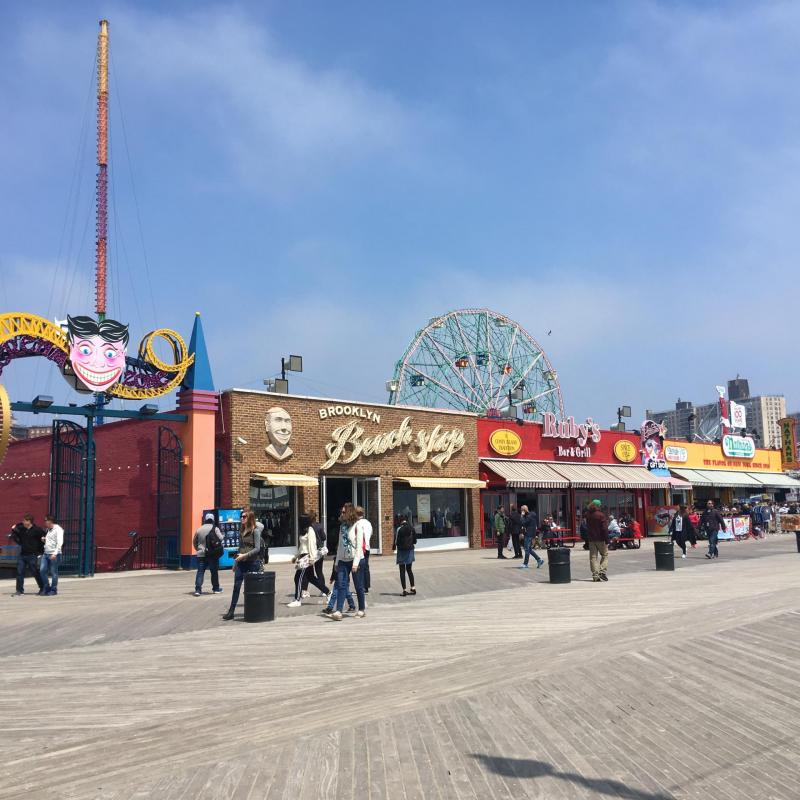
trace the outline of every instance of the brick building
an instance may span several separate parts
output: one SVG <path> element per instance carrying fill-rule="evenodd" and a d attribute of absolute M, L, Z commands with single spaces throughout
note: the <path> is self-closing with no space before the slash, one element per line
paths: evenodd
<path fill-rule="evenodd" d="M 146 535 L 153 535 L 156 531 L 157 460 L 159 427 L 169 427 L 177 432 L 181 426 L 170 423 L 127 420 L 107 423 L 95 429 L 96 469 L 95 516 L 95 540 L 97 548 L 96 571 L 109 571 L 131 545 L 130 531 Z M 0 507 L 0 529 L 6 532 L 28 512 L 32 513 L 40 524 L 48 511 L 50 484 L 51 435 L 12 443 L 0 468 L 0 489 L 2 496 Z M 6 542 L 4 534 L 0 543 Z"/>
<path fill-rule="evenodd" d="M 323 520 L 329 532 L 337 530 L 340 507 L 348 500 L 363 506 L 377 535 L 373 540 L 373 551 L 391 552 L 392 535 L 401 513 L 410 516 L 419 536 L 418 550 L 480 546 L 479 493 L 476 415 L 446 410 L 430 410 L 240 390 L 223 392 L 217 430 L 219 501 L 224 508 L 252 507 L 272 536 L 271 555 L 288 557 L 295 549 L 299 514 L 313 511 Z"/>

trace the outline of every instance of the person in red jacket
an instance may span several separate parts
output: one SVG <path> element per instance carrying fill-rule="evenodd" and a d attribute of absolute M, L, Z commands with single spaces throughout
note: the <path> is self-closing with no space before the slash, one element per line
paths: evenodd
<path fill-rule="evenodd" d="M 607 517 L 602 510 L 602 502 L 596 498 L 590 505 L 586 519 L 587 525 L 587 533 L 590 555 L 590 564 L 593 582 L 607 581 L 608 550 L 609 534 Z"/>

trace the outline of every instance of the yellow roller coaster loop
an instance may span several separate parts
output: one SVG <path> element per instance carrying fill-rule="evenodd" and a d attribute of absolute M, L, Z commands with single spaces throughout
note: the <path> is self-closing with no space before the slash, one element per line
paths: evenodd
<path fill-rule="evenodd" d="M 11 412 L 9 396 L 5 388 L 0 384 L 0 463 L 4 459 L 10 442 L 11 422 Z"/>
<path fill-rule="evenodd" d="M 66 353 L 68 349 L 66 335 L 60 327 L 46 319 L 35 315 L 23 313 L 7 313 L 0 315 L 0 345 L 9 340 L 22 335 L 26 335 L 47 341 Z"/>
<path fill-rule="evenodd" d="M 188 369 L 194 361 L 194 354 L 188 354 L 184 339 L 176 332 L 170 329 L 160 328 L 146 334 L 139 345 L 139 358 L 161 371 L 173 375 L 167 383 L 151 388 L 127 386 L 118 383 L 107 390 L 107 394 L 122 399 L 153 399 L 166 394 L 179 387 Z M 65 353 L 69 352 L 66 335 L 61 327 L 50 321 L 37 315 L 14 312 L 0 315 L 0 345 L 16 337 L 25 335 L 46 341 Z M 159 358 L 154 351 L 153 340 L 157 337 L 164 339 L 170 346 L 174 359 L 174 363 L 168 363 Z M 10 410 L 8 416 L 10 427 Z"/>

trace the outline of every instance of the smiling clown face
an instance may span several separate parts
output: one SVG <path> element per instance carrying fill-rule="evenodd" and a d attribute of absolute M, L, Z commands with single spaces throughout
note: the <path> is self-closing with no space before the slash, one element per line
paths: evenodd
<path fill-rule="evenodd" d="M 113 320 L 104 320 L 99 323 L 88 317 L 68 317 L 68 336 L 70 361 L 75 374 L 90 391 L 103 392 L 118 381 L 125 369 L 126 350 L 128 341 L 128 328 Z"/>

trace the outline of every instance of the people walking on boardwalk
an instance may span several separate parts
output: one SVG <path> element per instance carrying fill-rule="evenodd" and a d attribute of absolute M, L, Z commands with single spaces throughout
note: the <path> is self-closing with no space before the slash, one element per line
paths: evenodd
<path fill-rule="evenodd" d="M 587 505 L 583 510 L 580 520 L 579 529 L 579 535 L 583 543 L 583 550 L 589 550 L 589 548 L 587 518 L 589 511 L 589 506 Z"/>
<path fill-rule="evenodd" d="M 526 504 L 521 507 L 521 519 L 522 529 L 524 533 L 523 547 L 524 559 L 523 564 L 518 568 L 523 569 L 529 569 L 529 558 L 532 554 L 537 563 L 537 568 L 541 567 L 544 562 L 534 550 L 534 539 L 537 533 L 538 527 L 538 518 L 536 513 L 530 510 Z"/>
<path fill-rule="evenodd" d="M 301 606 L 302 587 L 305 578 L 325 595 L 330 594 L 324 581 L 318 578 L 315 572 L 315 564 L 320 556 L 317 545 L 317 534 L 312 525 L 311 515 L 302 514 L 300 518 L 299 527 L 301 532 L 298 541 L 298 549 L 297 554 L 294 558 L 295 566 L 295 587 L 294 600 L 287 605 L 292 608 Z"/>
<path fill-rule="evenodd" d="M 493 526 L 497 542 L 497 559 L 504 559 L 507 557 L 502 553 L 506 543 L 506 518 L 503 512 L 502 506 L 498 506 L 493 519 Z"/>
<path fill-rule="evenodd" d="M 248 511 L 243 514 L 241 524 L 239 550 L 233 565 L 234 583 L 230 606 L 228 612 L 223 616 L 223 620 L 232 620 L 238 601 L 244 576 L 248 572 L 258 571 L 261 566 L 261 543 L 263 526 L 258 528 L 253 511 Z"/>
<path fill-rule="evenodd" d="M 513 558 L 518 559 L 522 558 L 522 544 L 520 538 L 522 534 L 522 518 L 519 510 L 516 505 L 512 505 L 510 509 L 508 529 L 510 533 L 510 538 L 514 553 Z"/>
<path fill-rule="evenodd" d="M 58 594 L 58 584 L 59 570 L 64 540 L 64 531 L 52 515 L 46 515 L 45 520 L 45 536 L 43 552 L 41 559 L 40 575 L 42 583 L 41 591 L 46 595 L 54 596 Z"/>
<path fill-rule="evenodd" d="M 590 503 L 586 516 L 587 530 L 592 578 L 593 582 L 607 581 L 608 551 L 609 534 L 607 518 L 602 509 L 602 503 L 598 498 Z"/>
<path fill-rule="evenodd" d="M 331 615 L 331 620 L 341 620 L 343 607 L 348 588 L 350 576 L 353 576 L 356 588 L 358 606 L 357 617 L 365 617 L 365 598 L 363 586 L 363 572 L 358 572 L 364 557 L 365 545 L 363 535 L 364 527 L 358 525 L 359 515 L 357 509 L 351 506 L 346 513 L 345 521 L 348 525 L 347 529 L 340 532 L 335 564 L 337 593 L 336 600 L 336 609 Z"/>
<path fill-rule="evenodd" d="M 671 541 L 677 543 L 682 552 L 681 558 L 686 559 L 686 543 L 689 541 L 696 545 L 696 537 L 694 528 L 685 505 L 680 505 L 679 509 L 670 522 L 669 529 Z"/>
<path fill-rule="evenodd" d="M 417 541 L 417 536 L 414 528 L 409 522 L 406 516 L 401 516 L 399 526 L 395 531 L 392 550 L 396 552 L 396 562 L 399 566 L 400 580 L 403 596 L 416 594 L 415 584 L 412 565 L 415 560 L 415 545 Z M 406 589 L 406 575 L 408 579 L 409 592 Z"/>
<path fill-rule="evenodd" d="M 336 606 L 338 594 L 337 583 L 337 561 L 338 547 L 342 536 L 346 535 L 350 525 L 348 521 L 353 515 L 353 504 L 348 502 L 344 504 L 340 512 L 338 532 L 331 539 L 331 548 L 336 550 L 332 564 L 332 569 L 330 579 L 331 588 L 327 606 L 322 613 L 329 616 L 333 614 Z M 355 601 L 349 587 L 349 577 L 345 593 L 345 598 L 348 604 L 348 610 L 353 613 L 356 609 Z M 355 576 L 352 577 L 355 585 Z"/>
<path fill-rule="evenodd" d="M 324 570 L 324 557 L 328 552 L 326 532 L 324 527 L 317 519 L 316 513 L 312 511 L 308 513 L 311 526 L 316 534 L 317 554 L 317 559 L 314 563 L 314 574 L 318 580 L 318 583 L 314 585 L 322 584 L 325 588 L 324 594 L 327 596 L 329 592 L 325 583 Z M 306 572 L 303 577 L 303 581 L 301 598 L 306 598 L 311 597 L 307 591 L 311 575 L 311 572 Z"/>
<path fill-rule="evenodd" d="M 44 585 L 40 573 L 39 557 L 43 554 L 45 531 L 35 524 L 33 516 L 25 513 L 21 522 L 12 527 L 9 536 L 20 548 L 17 558 L 16 567 L 16 595 L 24 595 L 24 580 L 27 572 L 30 572 L 37 584 L 40 595 L 44 593 Z"/>
<path fill-rule="evenodd" d="M 194 595 L 199 597 L 202 593 L 202 588 L 206 571 L 210 571 L 212 587 L 212 593 L 222 593 L 219 581 L 219 561 L 224 552 L 222 543 L 224 538 L 222 533 L 215 523 L 214 513 L 207 513 L 204 518 L 204 522 L 196 531 L 193 538 L 193 546 L 196 552 L 198 566 L 196 574 Z"/>
<path fill-rule="evenodd" d="M 373 527 L 370 521 L 365 517 L 365 509 L 360 506 L 355 506 L 357 531 L 357 535 L 362 543 L 362 559 L 358 566 L 358 570 L 356 574 L 356 590 L 358 595 L 358 582 L 359 578 L 361 582 L 361 587 L 364 594 L 364 608 L 361 610 L 366 610 L 366 595 L 369 591 L 370 585 L 369 560 L 370 550 L 370 543 L 373 532 Z"/>
<path fill-rule="evenodd" d="M 701 531 L 707 535 L 709 545 L 706 558 L 710 559 L 719 557 L 717 542 L 720 530 L 725 530 L 726 524 L 723 516 L 715 507 L 713 501 L 708 500 L 704 511 L 700 518 L 699 526 Z"/>

